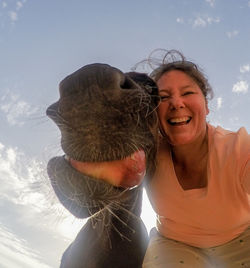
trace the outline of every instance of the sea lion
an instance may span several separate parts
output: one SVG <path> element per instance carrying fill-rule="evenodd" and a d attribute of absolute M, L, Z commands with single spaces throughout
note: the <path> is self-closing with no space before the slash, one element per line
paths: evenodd
<path fill-rule="evenodd" d="M 60 97 L 58 101 L 47 108 L 46 114 L 57 124 L 61 132 L 61 146 L 66 155 L 52 158 L 48 163 L 47 170 L 53 188 L 60 202 L 75 216 L 79 218 L 89 218 L 72 243 L 64 253 L 61 262 L 61 268 L 141 268 L 148 241 L 148 235 L 144 224 L 140 218 L 142 202 L 142 190 L 143 186 L 154 172 L 158 133 L 156 108 L 158 101 L 156 83 L 145 74 L 133 72 L 125 73 L 107 64 L 96 63 L 84 66 L 61 81 L 59 87 Z M 145 161 L 146 175 L 144 181 L 141 177 L 135 182 L 128 182 L 114 185 L 104 180 L 83 173 L 73 168 L 68 159 L 84 162 L 95 163 L 121 161 L 139 154 L 143 156 L 137 161 Z M 125 175 L 124 180 L 128 180 Z"/>

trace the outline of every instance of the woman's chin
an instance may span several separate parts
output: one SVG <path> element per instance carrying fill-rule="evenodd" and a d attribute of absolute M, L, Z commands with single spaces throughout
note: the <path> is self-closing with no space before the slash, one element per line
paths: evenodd
<path fill-rule="evenodd" d="M 189 144 L 193 142 L 193 139 L 183 136 L 180 135 L 179 137 L 171 138 L 167 138 L 169 143 L 173 146 L 180 146 Z"/>

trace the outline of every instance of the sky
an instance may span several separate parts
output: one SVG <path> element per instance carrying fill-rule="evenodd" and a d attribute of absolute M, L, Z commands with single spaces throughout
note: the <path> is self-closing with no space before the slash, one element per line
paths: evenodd
<path fill-rule="evenodd" d="M 61 255 L 83 225 L 85 221 L 74 219 L 58 202 L 51 188 L 46 172 L 46 163 L 51 157 L 62 154 L 60 147 L 60 134 L 56 126 L 45 115 L 46 108 L 58 99 L 58 84 L 64 77 L 85 65 L 96 62 L 107 63 L 124 71 L 130 71 L 135 64 L 148 57 L 153 50 L 159 48 L 180 50 L 188 59 L 198 64 L 205 72 L 216 95 L 209 103 L 208 121 L 215 126 L 219 125 L 225 128 L 235 131 L 243 126 L 250 132 L 250 0 L 129 0 L 124 1 L 118 0 L 41 0 L 0 0 L 0 268 L 59 268 Z M 145 194 L 142 217 L 149 231 L 154 224 L 154 216 Z"/>

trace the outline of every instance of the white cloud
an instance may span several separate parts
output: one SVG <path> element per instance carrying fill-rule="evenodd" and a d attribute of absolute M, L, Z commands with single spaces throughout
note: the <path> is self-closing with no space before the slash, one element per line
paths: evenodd
<path fill-rule="evenodd" d="M 24 240 L 15 235 L 0 222 L 0 242 L 1 240 L 0 248 L 1 264 L 5 267 L 21 267 L 32 268 L 36 267 L 43 268 L 51 268 L 51 267 L 43 263 L 39 260 L 40 258 L 39 253 L 37 252 L 32 248 L 27 245 L 27 241 Z"/>
<path fill-rule="evenodd" d="M 248 7 L 250 7 L 250 1 L 248 1 Z"/>
<path fill-rule="evenodd" d="M 47 177 L 45 163 L 33 158 L 27 156 L 17 148 L 10 147 L 6 146 L 0 142 L 0 208 L 1 212 L 0 217 L 0 257 L 1 263 L 5 268 L 20 267 L 31 268 L 35 267 L 40 268 L 49 268 L 45 263 L 54 263 L 53 267 L 58 267 L 55 262 L 59 261 L 62 253 L 65 248 L 73 239 L 86 221 L 84 220 L 76 220 L 57 200 Z M 22 232 L 22 227 L 26 230 L 30 230 L 28 233 Z M 9 231 L 15 230 L 15 226 L 19 226 L 18 231 Z M 5 219 L 2 226 L 1 219 Z M 38 251 L 32 251 L 33 247 Z M 54 252 L 53 247 L 57 247 Z M 38 242 L 40 246 L 36 246 Z M 45 244 L 50 242 L 50 245 Z"/>
<path fill-rule="evenodd" d="M 9 124 L 13 126 L 15 125 L 20 126 L 24 125 L 25 122 L 29 117 L 37 112 L 37 108 L 33 108 L 26 102 L 20 99 L 19 95 L 16 95 L 12 93 L 8 92 L 3 96 L 1 97 L 0 102 L 0 111 L 2 111 L 5 115 Z"/>
<path fill-rule="evenodd" d="M 238 126 L 239 122 L 239 117 L 238 116 L 234 116 L 229 119 L 231 125 L 236 126 Z"/>
<path fill-rule="evenodd" d="M 20 173 L 27 173 L 24 168 L 20 167 L 20 161 L 24 156 L 22 153 L 18 152 L 17 148 L 7 148 L 2 145 L 2 149 L 0 152 L 0 181 L 2 186 L 0 192 L 0 197 L 5 198 L 17 204 L 21 201 L 20 198 L 22 198 L 22 193 L 31 183 L 28 176 L 25 180 Z M 17 195 L 18 191 L 20 194 Z"/>
<path fill-rule="evenodd" d="M 208 24 L 217 23 L 218 23 L 220 22 L 220 18 L 207 17 L 207 20 Z"/>
<path fill-rule="evenodd" d="M 246 93 L 248 92 L 248 88 L 249 86 L 247 81 L 242 80 L 240 81 L 239 81 L 233 85 L 233 87 L 232 92 L 239 93 Z"/>
<path fill-rule="evenodd" d="M 205 27 L 207 25 L 206 21 L 202 18 L 201 17 L 197 17 L 194 21 L 193 23 L 193 27 Z"/>
<path fill-rule="evenodd" d="M 217 110 L 219 110 L 222 106 L 222 102 L 223 102 L 221 97 L 218 97 L 217 100 Z"/>
<path fill-rule="evenodd" d="M 19 19 L 19 14 L 20 10 L 24 7 L 24 5 L 26 2 L 26 0 L 8 1 L 5 0 L 3 1 L 0 0 L 0 4 L 2 8 L 2 11 L 0 15 L 0 23 L 2 27 L 2 28 L 6 27 L 10 22 L 12 26 L 16 24 Z"/>
<path fill-rule="evenodd" d="M 215 3 L 215 0 L 206 0 L 207 3 L 212 7 L 214 7 Z"/>
<path fill-rule="evenodd" d="M 46 168 L 46 164 L 34 158 L 29 158 L 17 148 L 7 147 L 0 143 L 0 200 L 5 200 L 15 205 L 25 207 L 26 211 L 30 212 L 23 216 L 32 220 L 28 221 L 31 226 L 36 220 L 38 215 L 46 215 L 46 218 L 50 218 L 50 220 L 55 221 L 59 214 L 65 229 L 65 223 L 63 223 L 63 219 L 69 217 L 71 220 L 75 218 L 72 216 L 61 206 L 57 200 L 47 177 Z M 49 226 L 48 226 L 45 228 L 54 228 Z M 83 224 L 82 219 L 80 224 Z M 41 224 L 37 222 L 38 226 Z"/>
<path fill-rule="evenodd" d="M 210 25 L 214 23 L 218 23 L 220 22 L 220 18 L 215 18 L 210 16 L 204 15 L 200 15 L 196 17 L 192 22 L 194 28 L 201 27 L 207 27 L 205 26 Z"/>
<path fill-rule="evenodd" d="M 14 164 L 16 161 L 16 153 L 14 149 L 13 148 L 9 148 L 9 150 L 8 148 L 6 152 L 7 156 L 7 160 L 12 164 Z"/>
<path fill-rule="evenodd" d="M 238 35 L 239 33 L 239 31 L 238 30 L 234 30 L 230 32 L 228 32 L 226 33 L 228 37 L 228 38 L 232 38 Z"/>
<path fill-rule="evenodd" d="M 37 160 L 28 158 L 16 148 L 11 147 L 7 147 L 0 143 L 0 196 L 1 204 L 4 202 L 12 205 L 12 212 L 14 209 L 19 210 L 24 209 L 23 219 L 19 218 L 12 221 L 12 222 L 19 221 L 23 221 L 25 225 L 32 226 L 33 224 L 37 224 L 38 230 L 41 223 L 36 223 L 37 218 L 41 218 L 41 213 L 48 209 L 48 199 L 44 190 L 43 187 L 39 187 L 39 192 L 36 193 L 34 187 L 42 178 L 41 173 L 42 175 L 40 164 Z M 36 267 L 47 268 L 50 266 L 40 263 L 38 254 L 26 245 L 26 240 L 19 238 L 0 224 L 0 238 L 1 242 L 0 249 L 0 254 L 1 264 L 4 264 L 4 267 Z M 4 212 L 9 210 L 5 207 L 2 216 L 4 219 Z M 32 197 L 37 194 L 40 198 L 35 199 Z M 31 221 L 27 220 L 32 217 Z"/>
<path fill-rule="evenodd" d="M 0 144 L 0 150 L 1 152 L 4 148 L 4 146 L 1 142 Z"/>
<path fill-rule="evenodd" d="M 18 20 L 18 16 L 17 12 L 13 11 L 11 11 L 7 14 L 9 14 L 9 17 L 12 22 L 16 22 Z"/>
<path fill-rule="evenodd" d="M 29 158 L 23 153 L 17 149 L 19 148 L 7 147 L 0 143 L 0 182 L 1 186 L 0 191 L 0 198 L 8 201 L 14 204 L 23 205 L 30 205 L 34 211 L 43 212 L 41 211 L 47 210 L 47 206 L 48 200 L 46 194 L 51 190 L 48 185 L 46 187 L 46 181 L 44 173 L 45 169 L 43 163 L 35 159 Z"/>
<path fill-rule="evenodd" d="M 241 73 L 245 73 L 250 71 L 250 65 L 248 64 L 244 64 L 246 65 L 240 66 L 240 71 Z"/>
<path fill-rule="evenodd" d="M 23 3 L 21 1 L 17 1 L 16 4 L 16 10 L 18 10 L 22 8 L 23 7 Z"/>
<path fill-rule="evenodd" d="M 177 23 L 183 24 L 184 23 L 184 19 L 182 18 L 177 17 L 179 18 L 176 19 Z"/>

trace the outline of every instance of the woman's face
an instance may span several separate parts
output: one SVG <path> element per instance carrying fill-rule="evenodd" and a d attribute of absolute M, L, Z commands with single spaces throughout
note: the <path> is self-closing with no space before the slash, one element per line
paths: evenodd
<path fill-rule="evenodd" d="M 158 113 L 161 129 L 167 137 L 170 144 L 175 146 L 189 144 L 200 138 L 203 139 L 206 133 L 206 116 L 209 112 L 205 98 L 201 90 L 194 80 L 184 72 L 177 70 L 172 70 L 162 75 L 157 82 L 158 89 L 162 100 L 158 109 Z"/>

